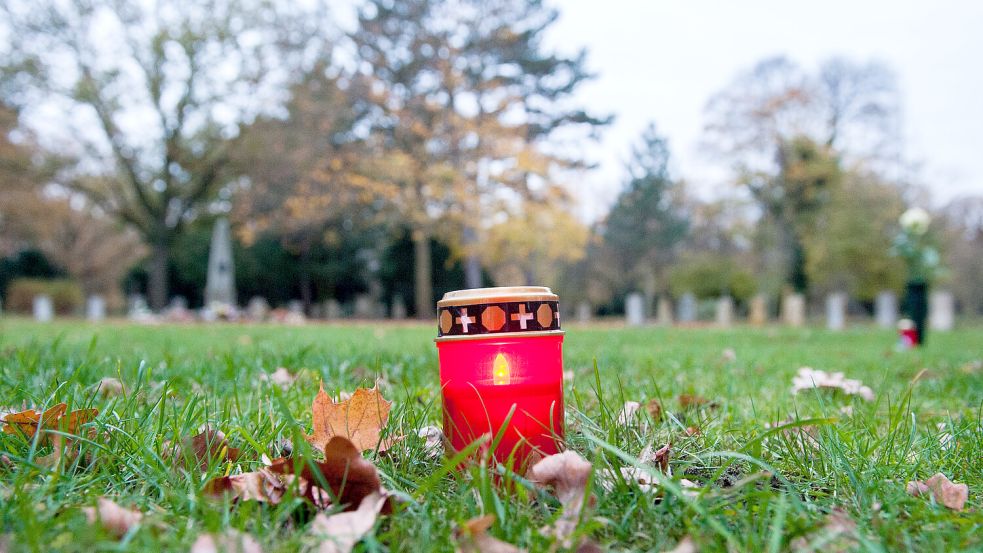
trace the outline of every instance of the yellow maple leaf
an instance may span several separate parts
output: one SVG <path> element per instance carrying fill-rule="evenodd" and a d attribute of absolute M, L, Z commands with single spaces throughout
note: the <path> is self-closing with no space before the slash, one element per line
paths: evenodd
<path fill-rule="evenodd" d="M 323 383 L 312 404 L 313 422 L 313 434 L 305 437 L 316 448 L 323 452 L 327 443 L 335 436 L 347 437 L 361 452 L 372 448 L 382 452 L 390 445 L 380 439 L 381 430 L 386 424 L 392 403 L 383 398 L 377 387 L 356 389 L 350 398 L 336 403 L 324 390 Z"/>

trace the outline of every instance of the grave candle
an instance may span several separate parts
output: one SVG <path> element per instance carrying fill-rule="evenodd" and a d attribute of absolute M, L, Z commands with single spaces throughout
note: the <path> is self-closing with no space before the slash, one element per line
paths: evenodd
<path fill-rule="evenodd" d="M 560 328 L 558 297 L 545 287 L 501 287 L 464 290 L 447 293 L 438 303 L 438 349 L 443 402 L 444 433 L 455 450 L 460 450 L 487 434 L 501 437 L 492 453 L 496 460 L 520 469 L 533 451 L 543 455 L 557 453 L 564 427 L 562 349 L 563 332 Z"/>

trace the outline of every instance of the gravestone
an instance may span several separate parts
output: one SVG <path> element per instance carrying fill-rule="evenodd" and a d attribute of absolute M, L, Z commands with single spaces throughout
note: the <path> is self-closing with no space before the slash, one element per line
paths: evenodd
<path fill-rule="evenodd" d="M 33 315 L 35 320 L 39 322 L 49 322 L 53 319 L 54 313 L 52 300 L 50 296 L 42 294 L 43 295 L 38 295 L 33 298 Z"/>
<path fill-rule="evenodd" d="M 763 294 L 757 294 L 750 300 L 749 309 L 749 320 L 750 324 L 758 326 L 766 324 L 768 320 L 768 310 L 767 297 Z"/>
<path fill-rule="evenodd" d="M 259 322 L 266 320 L 270 312 L 270 306 L 266 299 L 260 296 L 254 296 L 249 301 L 247 305 L 247 315 L 251 320 Z"/>
<path fill-rule="evenodd" d="M 894 328 L 897 323 L 898 315 L 898 309 L 897 298 L 893 291 L 883 291 L 877 294 L 875 305 L 875 317 L 877 325 L 882 328 Z"/>
<path fill-rule="evenodd" d="M 577 311 L 576 316 L 577 320 L 581 323 L 586 323 L 590 321 L 592 316 L 592 308 L 589 302 L 583 301 L 577 305 Z"/>
<path fill-rule="evenodd" d="M 337 319 L 341 318 L 343 314 L 340 303 L 336 299 L 331 298 L 324 302 L 324 312 L 325 318 L 330 320 Z"/>
<path fill-rule="evenodd" d="M 697 304 L 695 296 L 689 292 L 685 292 L 679 300 L 677 309 L 678 311 L 677 318 L 680 323 L 689 323 L 694 322 L 697 318 Z"/>
<path fill-rule="evenodd" d="M 373 318 L 375 309 L 373 304 L 372 297 L 368 294 L 360 294 L 355 297 L 354 304 L 354 317 L 364 319 Z"/>
<path fill-rule="evenodd" d="M 206 307 L 210 307 L 214 304 L 233 306 L 236 302 L 235 279 L 229 223 L 224 217 L 217 220 L 213 229 L 208 261 L 208 268 L 204 300 Z"/>
<path fill-rule="evenodd" d="M 954 329 L 955 317 L 955 308 L 953 296 L 951 292 L 944 290 L 932 291 L 929 298 L 929 326 L 932 330 L 947 331 Z"/>
<path fill-rule="evenodd" d="M 733 312 L 734 308 L 733 299 L 729 296 L 721 296 L 716 302 L 716 307 L 715 320 L 717 325 L 723 327 L 730 327 L 733 321 Z"/>
<path fill-rule="evenodd" d="M 150 310 L 144 297 L 138 294 L 134 294 L 129 297 L 128 302 L 128 318 L 135 321 L 145 321 L 151 318 L 153 314 Z"/>
<path fill-rule="evenodd" d="M 657 303 L 657 324 L 661 326 L 671 326 L 673 323 L 672 304 L 670 298 L 664 296 L 660 296 Z"/>
<path fill-rule="evenodd" d="M 393 298 L 391 313 L 391 317 L 395 320 L 403 320 L 407 318 L 408 314 L 408 310 L 405 302 L 401 294 L 395 294 Z"/>
<path fill-rule="evenodd" d="M 782 319 L 784 324 L 795 327 L 802 327 L 805 321 L 805 299 L 803 295 L 798 293 L 793 293 L 784 295 L 782 303 Z"/>
<path fill-rule="evenodd" d="M 626 322 L 628 326 L 639 326 L 645 323 L 644 304 L 644 297 L 639 293 L 632 293 L 627 296 L 625 306 Z"/>
<path fill-rule="evenodd" d="M 846 324 L 847 295 L 842 292 L 835 292 L 827 295 L 826 302 L 826 312 L 827 328 L 830 330 L 843 330 Z"/>
<path fill-rule="evenodd" d="M 92 295 L 87 298 L 86 305 L 86 319 L 91 322 L 96 322 L 103 321 L 106 316 L 106 305 L 105 298 L 100 295 Z"/>

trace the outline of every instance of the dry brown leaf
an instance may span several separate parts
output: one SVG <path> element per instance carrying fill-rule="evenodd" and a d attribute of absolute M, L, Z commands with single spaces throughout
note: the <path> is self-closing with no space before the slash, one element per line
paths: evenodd
<path fill-rule="evenodd" d="M 23 436 L 27 439 L 33 439 L 39 428 L 42 430 L 41 444 L 46 445 L 53 443 L 51 436 L 59 436 L 48 432 L 52 430 L 76 436 L 81 426 L 95 419 L 98 413 L 98 409 L 85 409 L 68 412 L 68 406 L 64 403 L 60 403 L 41 413 L 32 409 L 6 415 L 3 419 L 4 424 L 3 429 L 4 433 Z"/>
<path fill-rule="evenodd" d="M 954 484 L 943 473 L 938 473 L 924 481 L 916 481 L 908 482 L 906 487 L 907 493 L 916 497 L 930 492 L 937 503 L 940 503 L 949 509 L 962 511 L 968 499 L 968 484 Z"/>
<path fill-rule="evenodd" d="M 99 381 L 99 382 L 96 386 L 96 392 L 105 398 L 117 396 L 124 393 L 125 389 L 122 383 L 119 379 L 111 377 L 105 377 Z"/>
<path fill-rule="evenodd" d="M 94 524 L 96 521 L 100 522 L 104 529 L 118 538 L 122 537 L 133 527 L 140 523 L 144 515 L 138 511 L 124 508 L 107 498 L 99 496 L 96 507 L 83 507 L 83 511 L 90 524 Z"/>
<path fill-rule="evenodd" d="M 262 548 L 259 544 L 251 535 L 243 533 L 233 529 L 229 529 L 221 534 L 203 534 L 198 537 L 190 549 L 190 553 L 262 553 Z"/>
<path fill-rule="evenodd" d="M 376 449 L 381 452 L 390 445 L 380 440 L 381 430 L 386 424 L 392 403 L 383 398 L 377 387 L 370 389 L 358 388 L 350 398 L 336 403 L 324 390 L 322 385 L 312 404 L 312 416 L 313 433 L 306 438 L 315 448 L 324 451 L 326 445 L 335 435 L 347 438 L 361 451 Z"/>
<path fill-rule="evenodd" d="M 198 434 L 183 439 L 181 448 L 176 458 L 184 460 L 193 460 L 202 471 L 207 471 L 210 460 L 219 460 L 220 462 L 235 461 L 239 458 L 241 453 L 239 449 L 230 447 L 223 432 L 207 426 Z"/>
<path fill-rule="evenodd" d="M 653 452 L 651 446 L 647 446 L 640 455 L 639 458 L 642 463 L 658 466 L 663 474 L 671 475 L 669 462 L 671 457 L 671 444 L 668 443 L 659 449 Z"/>
<path fill-rule="evenodd" d="M 835 507 L 825 518 L 823 527 L 807 535 L 797 538 L 790 543 L 790 549 L 794 552 L 800 552 L 815 551 L 817 546 L 824 551 L 853 551 L 858 544 L 857 525 L 845 510 Z"/>
<path fill-rule="evenodd" d="M 655 422 L 661 422 L 663 415 L 663 411 L 661 403 L 658 399 L 654 399 L 649 400 L 646 406 L 649 413 L 652 418 Z"/>
<path fill-rule="evenodd" d="M 686 535 L 682 540 L 680 540 L 674 548 L 665 552 L 666 553 L 697 553 L 699 550 L 691 536 Z"/>
<path fill-rule="evenodd" d="M 523 551 L 517 547 L 487 534 L 487 530 L 493 525 L 496 519 L 495 515 L 486 515 L 486 516 L 474 518 L 466 522 L 464 526 L 455 530 L 455 539 L 457 543 L 459 553 L 519 553 Z"/>
<path fill-rule="evenodd" d="M 284 367 L 278 367 L 272 374 L 262 373 L 259 378 L 263 381 L 267 381 L 283 389 L 286 389 L 294 384 L 294 383 L 298 377 L 294 374 Z"/>
<path fill-rule="evenodd" d="M 630 425 L 641 405 L 639 402 L 633 401 L 626 401 L 623 406 L 622 410 L 619 412 L 618 423 L 619 426 L 626 426 Z"/>
<path fill-rule="evenodd" d="M 717 407 L 718 404 L 707 399 L 701 396 L 689 394 L 681 394 L 678 399 L 682 409 L 699 408 L 706 406 L 712 408 Z"/>
<path fill-rule="evenodd" d="M 366 496 L 381 490 L 381 481 L 373 464 L 362 457 L 361 453 L 351 441 L 341 436 L 335 436 L 326 445 L 324 449 L 325 460 L 313 462 L 330 488 L 331 495 L 326 498 L 318 494 L 328 495 L 320 487 L 322 480 L 315 475 L 308 463 L 301 463 L 299 478 L 312 484 L 304 496 L 316 506 L 325 506 L 325 499 L 329 504 L 334 496 L 346 510 L 354 510 Z M 287 458 L 273 460 L 269 470 L 277 474 L 290 475 L 295 474 L 294 460 Z M 384 508 L 388 513 L 389 505 L 388 500 Z"/>
<path fill-rule="evenodd" d="M 206 494 L 213 495 L 229 494 L 232 499 L 245 501 L 252 500 L 268 503 L 275 505 L 280 502 L 288 486 L 281 477 L 267 469 L 263 468 L 258 471 L 215 478 L 207 483 L 204 490 Z"/>
<path fill-rule="evenodd" d="M 528 479 L 539 486 L 552 488 L 563 507 L 563 513 L 553 526 L 540 530 L 545 535 L 555 536 L 566 547 L 573 546 L 570 539 L 577 525 L 586 502 L 587 486 L 594 467 L 576 452 L 568 451 L 548 456 L 531 466 L 527 474 Z"/>
<path fill-rule="evenodd" d="M 356 543 L 360 540 L 373 528 L 380 512 L 387 502 L 387 495 L 384 490 L 380 489 L 363 498 L 356 510 L 334 514 L 329 516 L 319 513 L 312 522 L 309 532 L 317 537 L 320 541 L 317 549 L 318 553 L 349 553 Z"/>
<path fill-rule="evenodd" d="M 685 429 L 685 435 L 691 437 L 699 436 L 703 433 L 700 428 L 696 426 L 690 426 Z"/>

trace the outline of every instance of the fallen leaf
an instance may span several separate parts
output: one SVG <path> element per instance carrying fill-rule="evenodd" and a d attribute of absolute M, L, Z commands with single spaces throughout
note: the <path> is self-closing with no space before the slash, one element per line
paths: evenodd
<path fill-rule="evenodd" d="M 317 549 L 318 553 L 349 553 L 357 542 L 372 529 L 381 510 L 387 502 L 387 494 L 380 489 L 364 497 L 355 511 L 338 513 L 328 516 L 321 513 L 317 514 L 312 523 L 309 532 L 321 540 Z"/>
<path fill-rule="evenodd" d="M 464 526 L 455 530 L 455 539 L 457 543 L 459 553 L 519 553 L 524 550 L 487 534 L 487 530 L 493 525 L 496 519 L 495 515 L 487 515 L 482 517 L 473 518 L 466 522 Z"/>
<path fill-rule="evenodd" d="M 818 550 L 829 551 L 853 551 L 858 544 L 857 525 L 845 510 L 839 508 L 835 508 L 825 517 L 823 527 L 807 535 L 797 538 L 790 543 L 790 549 L 794 552 L 809 552 Z"/>
<path fill-rule="evenodd" d="M 701 435 L 702 433 L 700 428 L 695 426 L 690 426 L 685 429 L 686 436 L 693 437 Z"/>
<path fill-rule="evenodd" d="M 32 409 L 6 415 L 3 419 L 4 424 L 3 429 L 4 433 L 15 435 L 19 434 L 30 440 L 34 438 L 39 429 L 42 431 L 41 444 L 51 444 L 51 439 L 46 431 L 54 430 L 73 435 L 77 435 L 79 428 L 84 424 L 92 421 L 98 414 L 98 409 L 85 409 L 68 412 L 68 406 L 64 403 L 60 403 L 41 413 Z"/>
<path fill-rule="evenodd" d="M 631 423 L 640 407 L 640 403 L 635 401 L 626 401 L 622 409 L 619 413 L 618 422 L 618 426 L 627 426 Z"/>
<path fill-rule="evenodd" d="M 111 377 L 105 377 L 99 381 L 96 386 L 96 392 L 104 398 L 117 396 L 123 394 L 125 390 L 123 384 L 119 379 Z"/>
<path fill-rule="evenodd" d="M 829 373 L 807 367 L 800 367 L 793 379 L 792 394 L 797 394 L 801 391 L 811 389 L 826 389 L 839 390 L 848 395 L 857 395 L 867 401 L 873 401 L 874 395 L 871 389 L 858 380 L 845 378 L 844 373 L 840 372 Z"/>
<path fill-rule="evenodd" d="M 258 471 L 226 476 L 213 479 L 206 484 L 204 492 L 210 495 L 219 495 L 228 494 L 232 499 L 245 501 L 252 500 L 273 504 L 279 504 L 287 488 L 287 484 L 282 480 L 281 476 L 263 467 Z"/>
<path fill-rule="evenodd" d="M 293 385 L 297 378 L 297 375 L 292 374 L 289 370 L 284 367 L 278 367 L 272 374 L 262 373 L 259 377 L 261 381 L 269 382 L 283 389 L 286 389 Z"/>
<path fill-rule="evenodd" d="M 263 550 L 259 544 L 251 535 L 243 533 L 233 529 L 229 529 L 221 534 L 203 534 L 198 537 L 190 549 L 190 553 L 262 553 Z"/>
<path fill-rule="evenodd" d="M 425 440 L 423 448 L 429 457 L 439 457 L 443 451 L 443 434 L 440 428 L 433 426 L 427 426 L 418 430 L 417 435 Z"/>
<path fill-rule="evenodd" d="M 312 404 L 313 422 L 313 433 L 306 438 L 315 448 L 324 451 L 326 444 L 335 436 L 345 437 L 361 451 L 372 449 L 383 451 L 390 445 L 380 439 L 381 430 L 386 424 L 392 403 L 384 399 L 376 387 L 371 389 L 358 388 L 349 399 L 338 402 L 333 401 L 323 388 L 323 383 Z"/>
<path fill-rule="evenodd" d="M 96 507 L 83 507 L 82 509 L 89 523 L 93 524 L 97 521 L 102 525 L 104 529 L 118 538 L 122 538 L 130 529 L 140 523 L 144 515 L 138 511 L 123 508 L 108 498 L 99 496 Z"/>
<path fill-rule="evenodd" d="M 587 485 L 594 467 L 576 452 L 568 450 L 564 452 L 548 456 L 531 466 L 527 474 L 527 479 L 539 486 L 553 489 L 563 508 L 562 514 L 552 526 L 540 530 L 544 535 L 555 536 L 566 548 L 572 545 L 570 538 L 574 531 L 586 503 Z"/>
<path fill-rule="evenodd" d="M 968 499 L 968 484 L 954 484 L 943 473 L 938 473 L 924 481 L 912 481 L 907 483 L 906 489 L 909 494 L 917 497 L 930 491 L 936 502 L 937 502 L 952 510 L 962 511 Z"/>
<path fill-rule="evenodd" d="M 324 447 L 325 460 L 313 462 L 329 487 L 332 495 L 328 497 L 329 504 L 331 497 L 337 498 L 347 511 L 355 509 L 365 497 L 381 490 L 381 482 L 374 464 L 363 458 L 357 447 L 349 439 L 335 435 Z M 317 506 L 321 506 L 326 501 L 317 494 L 325 492 L 318 487 L 322 485 L 321 479 L 317 477 L 308 463 L 301 463 L 299 476 L 305 481 L 312 484 L 304 497 Z M 268 470 L 278 474 L 295 474 L 295 464 L 293 459 L 275 459 Z"/>
<path fill-rule="evenodd" d="M 661 403 L 659 400 L 652 398 L 654 399 L 649 400 L 646 406 L 649 413 L 652 418 L 655 422 L 661 421 L 663 416 L 663 411 Z"/>
<path fill-rule="evenodd" d="M 639 458 L 642 463 L 658 466 L 663 474 L 671 475 L 671 472 L 669 463 L 671 455 L 671 444 L 667 443 L 659 449 L 653 452 L 651 446 L 647 446 L 640 455 Z"/>
<path fill-rule="evenodd" d="M 680 540 L 674 548 L 665 552 L 666 553 L 697 553 L 699 550 L 691 536 L 686 535 L 682 540 Z"/>
<path fill-rule="evenodd" d="M 701 396 L 688 394 L 681 394 L 678 399 L 682 409 L 699 408 L 706 406 L 713 408 L 717 406 L 717 402 L 711 402 L 707 399 Z"/>
<path fill-rule="evenodd" d="M 241 453 L 239 449 L 230 447 L 223 432 L 205 426 L 203 430 L 194 436 L 185 438 L 182 442 L 182 447 L 176 456 L 178 459 L 193 460 L 202 471 L 207 471 L 210 460 L 217 460 L 221 462 L 235 461 L 239 458 Z"/>
<path fill-rule="evenodd" d="M 737 360 L 736 351 L 732 348 L 726 348 L 722 351 L 721 358 L 725 363 L 731 363 Z"/>

